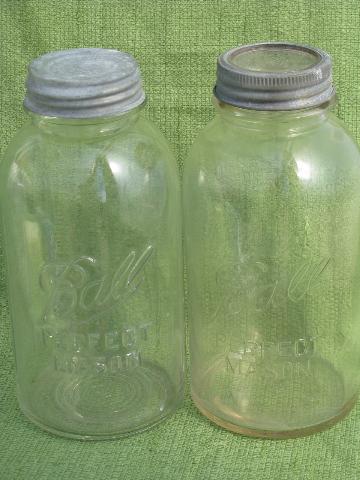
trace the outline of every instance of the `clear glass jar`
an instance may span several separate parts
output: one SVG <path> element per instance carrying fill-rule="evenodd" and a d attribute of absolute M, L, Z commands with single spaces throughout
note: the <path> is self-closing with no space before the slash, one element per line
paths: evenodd
<path fill-rule="evenodd" d="M 296 77 L 298 68 L 301 74 L 312 68 L 325 75 L 328 56 L 322 52 L 295 45 L 265 44 L 250 47 L 252 61 L 237 70 L 242 52 L 249 52 L 249 46 L 232 50 L 233 58 L 220 57 L 215 98 L 216 115 L 193 145 L 184 173 L 184 199 L 186 254 L 188 276 L 192 389 L 193 400 L 202 413 L 219 425 L 233 431 L 255 436 L 282 438 L 300 436 L 321 430 L 342 418 L 354 405 L 359 391 L 360 347 L 360 156 L 358 147 L 347 130 L 331 111 L 334 93 L 330 82 L 318 100 L 307 98 L 307 84 L 297 99 L 310 104 L 286 105 L 279 92 L 279 78 Z M 238 77 L 233 99 L 224 97 L 221 82 L 225 82 L 221 62 L 227 62 Z M 296 55 L 314 51 L 315 67 L 296 64 Z M 295 88 L 285 93 L 291 103 L 296 97 Z M 259 86 L 253 97 L 248 84 Z M 243 74 L 249 78 L 241 83 L 239 76 Z M 247 104 L 237 101 L 242 95 Z M 255 80 L 262 76 L 271 80 Z"/>
<path fill-rule="evenodd" d="M 9 300 L 13 325 L 16 355 L 18 397 L 21 409 L 36 424 L 54 433 L 84 439 L 113 438 L 148 428 L 173 412 L 182 400 L 183 382 L 183 319 L 182 266 L 179 191 L 175 162 L 163 137 L 142 115 L 143 95 L 139 82 L 137 65 L 131 57 L 120 52 L 95 49 L 55 52 L 39 58 L 30 67 L 26 106 L 32 109 L 30 122 L 21 129 L 10 146 L 1 167 L 2 212 L 9 286 Z M 116 89 L 123 92 L 122 76 L 137 93 L 136 99 L 127 95 L 116 103 L 111 96 Z M 40 100 L 38 82 L 57 82 L 55 91 Z M 84 84 L 102 84 L 102 99 L 90 87 L 80 102 Z M 66 88 L 68 82 L 79 83 L 74 99 Z M 113 73 L 108 102 L 105 92 Z M 82 104 L 90 99 L 98 105 L 90 107 Z M 118 112 L 108 110 L 107 103 Z M 130 72 L 123 73 L 130 64 Z"/>

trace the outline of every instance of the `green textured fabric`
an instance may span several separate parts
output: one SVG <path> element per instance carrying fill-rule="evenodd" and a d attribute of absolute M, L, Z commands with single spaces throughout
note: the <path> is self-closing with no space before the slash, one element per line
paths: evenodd
<path fill-rule="evenodd" d="M 147 115 L 159 125 L 177 153 L 180 173 L 187 149 L 197 133 L 212 117 L 211 92 L 215 77 L 216 57 L 222 51 L 238 44 L 267 40 L 286 40 L 313 44 L 325 49 L 332 55 L 334 62 L 334 75 L 340 101 L 339 114 L 360 141 L 360 89 L 358 83 L 360 75 L 360 5 L 358 0 L 193 0 L 179 1 L 121 0 L 0 0 L 0 55 L 1 60 L 0 123 L 1 127 L 0 150 L 1 154 L 26 116 L 22 109 L 26 65 L 34 57 L 51 50 L 87 46 L 110 47 L 131 52 L 140 62 L 148 96 Z M 346 420 L 326 432 L 298 440 L 276 441 L 255 440 L 232 434 L 211 424 L 195 410 L 187 394 L 185 405 L 171 419 L 152 430 L 125 440 L 87 443 L 54 437 L 36 428 L 20 414 L 15 397 L 14 365 L 2 260 L 0 255 L 0 480 L 91 479 L 101 480 L 130 479 L 137 480 L 188 479 L 247 479 L 311 480 L 322 479 L 360 479 L 360 407 L 356 408 Z"/>

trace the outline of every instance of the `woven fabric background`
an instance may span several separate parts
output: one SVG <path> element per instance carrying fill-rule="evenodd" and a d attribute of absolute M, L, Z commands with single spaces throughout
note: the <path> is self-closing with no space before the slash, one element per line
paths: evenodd
<path fill-rule="evenodd" d="M 0 0 L 0 128 L 0 155 L 4 151 L 15 131 L 26 119 L 22 104 L 26 66 L 31 59 L 49 50 L 90 46 L 117 48 L 132 53 L 140 62 L 148 98 L 147 115 L 158 124 L 169 140 L 177 154 L 180 175 L 187 149 L 197 133 L 212 117 L 211 92 L 215 76 L 216 58 L 219 53 L 238 44 L 269 40 L 286 40 L 313 44 L 326 50 L 333 56 L 335 80 L 339 97 L 339 113 L 360 142 L 360 0 L 162 0 Z M 211 424 L 197 412 L 188 395 L 184 405 L 171 419 L 151 431 L 120 441 L 86 443 L 54 437 L 36 428 L 20 414 L 15 397 L 14 364 L 2 261 L 0 256 L 0 453 L 0 480 L 46 480 L 50 479 L 105 480 L 125 479 L 142 480 L 194 479 L 198 480 L 269 479 L 283 480 L 360 479 L 360 405 L 344 421 L 326 432 L 302 439 L 283 441 L 262 441 L 234 435 Z"/>

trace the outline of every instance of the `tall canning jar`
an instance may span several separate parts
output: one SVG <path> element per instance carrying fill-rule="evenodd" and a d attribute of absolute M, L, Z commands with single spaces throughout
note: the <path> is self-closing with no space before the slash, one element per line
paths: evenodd
<path fill-rule="evenodd" d="M 75 49 L 47 54 L 30 63 L 25 104 L 31 118 L 15 137 L 1 166 L 1 205 L 8 274 L 9 300 L 15 341 L 18 397 L 21 409 L 34 422 L 45 429 L 61 435 L 85 439 L 114 438 L 147 428 L 163 419 L 175 410 L 182 398 L 183 382 L 183 324 L 182 267 L 179 190 L 175 162 L 162 135 L 142 114 L 144 97 L 138 64 L 130 55 L 116 50 L 94 49 Z"/>
<path fill-rule="evenodd" d="M 334 100 L 330 57 L 320 49 L 294 44 L 264 43 L 234 48 L 219 57 L 214 100 L 216 115 L 193 145 L 184 173 L 184 207 L 191 343 L 192 397 L 199 410 L 214 422 L 230 430 L 254 436 L 282 438 L 300 436 L 318 431 L 340 420 L 354 405 L 359 391 L 360 355 L 360 153 L 355 141 L 331 110 Z"/>

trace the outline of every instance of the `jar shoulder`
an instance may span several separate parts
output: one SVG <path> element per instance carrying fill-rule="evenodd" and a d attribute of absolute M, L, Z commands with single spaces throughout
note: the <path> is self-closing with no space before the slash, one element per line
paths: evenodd
<path fill-rule="evenodd" d="M 0 165 L 2 181 L 14 183 L 19 175 L 30 181 L 40 175 L 63 177 L 64 182 L 71 182 L 77 179 L 78 183 L 82 181 L 81 177 L 86 177 L 92 174 L 94 170 L 101 171 L 116 181 L 120 179 L 121 173 L 127 178 L 157 176 L 162 176 L 175 183 L 177 174 L 175 159 L 164 136 L 156 126 L 144 117 L 140 117 L 136 122 L 109 134 L 92 134 L 88 131 L 70 132 L 69 136 L 46 131 L 29 122 L 22 127 L 13 138 Z"/>
<path fill-rule="evenodd" d="M 157 149 L 173 157 L 169 144 L 164 135 L 156 125 L 142 115 L 135 121 L 129 122 L 129 125 L 125 125 L 114 129 L 104 133 L 105 129 L 98 125 L 73 126 L 71 125 L 64 128 L 43 128 L 36 125 L 29 120 L 20 127 L 11 140 L 5 153 L 4 157 L 11 157 L 12 159 L 25 150 L 30 153 L 35 149 L 48 144 L 56 145 L 59 150 L 68 148 L 73 145 L 79 148 L 82 146 L 95 149 L 102 145 L 106 144 L 115 147 L 120 147 L 126 145 L 129 141 L 133 144 L 140 144 L 145 143 L 150 147 Z"/>
<path fill-rule="evenodd" d="M 353 136 L 341 120 L 334 115 L 330 114 L 327 119 L 317 124 L 293 130 L 290 125 L 283 126 L 275 124 L 270 125 L 265 128 L 246 128 L 229 122 L 223 119 L 218 115 L 202 130 L 189 151 L 188 159 L 185 165 L 185 176 L 201 170 L 206 171 L 214 171 L 220 167 L 224 170 L 240 171 L 247 167 L 253 169 L 264 165 L 276 167 L 285 162 L 301 160 L 310 164 L 321 166 L 322 172 L 336 168 L 347 168 L 360 174 L 360 150 Z"/>

